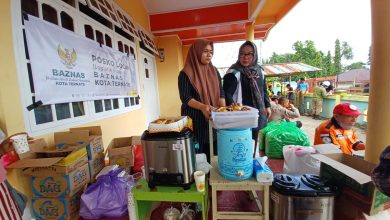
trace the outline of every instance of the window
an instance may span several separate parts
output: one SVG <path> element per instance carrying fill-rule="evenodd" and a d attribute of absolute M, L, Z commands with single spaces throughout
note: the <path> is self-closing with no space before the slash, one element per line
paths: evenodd
<path fill-rule="evenodd" d="M 145 68 L 145 78 L 150 78 L 149 75 L 149 69 L 147 68 L 148 66 L 148 61 L 145 57 L 144 60 L 145 66 L 144 64 Z"/>
<path fill-rule="evenodd" d="M 148 36 L 144 30 L 140 27 L 139 30 L 139 34 L 141 38 L 141 47 L 142 47 L 152 54 L 158 55 L 158 50 L 156 46 L 152 40 L 150 36 Z"/>
<path fill-rule="evenodd" d="M 111 1 L 105 0 L 87 0 L 88 6 L 97 13 L 101 15 L 105 18 L 109 20 L 118 26 L 120 26 L 120 24 L 114 9 L 113 8 L 112 4 L 111 6 Z"/>
<path fill-rule="evenodd" d="M 110 25 L 112 21 L 105 20 L 104 16 L 94 13 L 86 9 L 84 5 L 79 4 L 80 12 L 75 5 L 75 0 L 18 0 L 13 2 L 13 9 L 19 9 L 21 15 L 32 15 L 43 19 L 71 31 L 76 32 L 90 39 L 117 50 L 135 56 L 135 43 L 131 39 L 124 37 L 124 34 L 119 34 L 117 28 Z M 75 102 L 67 103 L 60 103 L 49 105 L 38 105 L 30 111 L 25 110 L 27 121 L 26 128 L 29 128 L 29 133 L 33 135 L 48 133 L 53 131 L 53 129 L 63 129 L 96 120 L 135 110 L 141 108 L 138 96 L 122 98 Z M 23 20 L 14 19 L 14 23 L 21 28 L 18 35 L 19 41 L 24 43 L 17 45 L 16 52 L 22 55 L 23 59 L 16 60 L 23 66 L 19 72 L 22 79 L 19 85 L 23 88 L 22 95 L 23 106 L 27 107 L 36 103 L 34 92 L 33 77 L 23 23 Z M 106 7 L 108 14 L 115 13 L 108 0 L 103 1 L 99 0 L 99 4 L 103 2 L 107 3 Z"/>
<path fill-rule="evenodd" d="M 139 35 L 137 31 L 133 20 L 131 16 L 127 15 L 120 7 L 115 4 L 114 7 L 117 14 L 122 27 L 123 27 L 123 30 L 131 35 L 136 38 L 140 39 Z"/>

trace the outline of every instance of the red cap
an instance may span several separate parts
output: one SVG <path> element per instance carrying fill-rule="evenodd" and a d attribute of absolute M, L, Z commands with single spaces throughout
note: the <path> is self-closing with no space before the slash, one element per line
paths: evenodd
<path fill-rule="evenodd" d="M 350 103 L 342 103 L 337 105 L 336 105 L 333 110 L 333 114 L 337 114 L 349 116 L 356 116 L 365 115 L 358 110 L 356 106 Z"/>

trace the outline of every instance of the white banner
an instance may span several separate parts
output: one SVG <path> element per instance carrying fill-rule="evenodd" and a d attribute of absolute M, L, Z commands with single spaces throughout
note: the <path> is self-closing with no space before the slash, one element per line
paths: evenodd
<path fill-rule="evenodd" d="M 48 104 L 91 100 L 115 98 L 134 96 L 139 95 L 139 86 L 138 77 L 136 71 L 136 62 L 133 57 L 105 46 L 101 46 L 96 42 L 55 25 L 30 15 L 25 22 L 28 49 L 30 57 L 36 100 Z"/>

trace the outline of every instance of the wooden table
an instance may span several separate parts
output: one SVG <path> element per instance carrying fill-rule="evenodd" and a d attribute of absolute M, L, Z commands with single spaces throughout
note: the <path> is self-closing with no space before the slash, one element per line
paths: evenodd
<path fill-rule="evenodd" d="M 258 182 L 252 176 L 250 179 L 242 181 L 234 181 L 226 179 L 219 174 L 217 162 L 218 158 L 213 156 L 212 161 L 212 165 L 213 167 L 210 172 L 210 178 L 209 182 L 211 186 L 212 190 L 212 204 L 213 220 L 216 219 L 260 219 L 269 220 L 269 187 L 272 183 L 268 182 L 264 183 Z M 247 191 L 251 192 L 259 210 L 258 212 L 244 212 L 222 211 L 217 211 L 217 191 Z M 263 191 L 263 198 L 262 205 L 255 191 Z"/>
<path fill-rule="evenodd" d="M 154 202 L 160 202 L 164 201 L 175 202 L 191 202 L 200 203 L 202 208 L 202 216 L 204 220 L 208 219 L 207 218 L 208 204 L 208 184 L 206 179 L 205 192 L 198 192 L 194 182 L 189 189 L 184 191 L 183 187 L 158 186 L 153 189 L 149 189 L 148 185 L 146 180 L 142 178 L 138 181 L 136 186 L 132 190 L 133 195 L 135 204 L 137 219 L 140 220 L 145 219 L 149 210 Z"/>
<path fill-rule="evenodd" d="M 213 220 L 218 219 L 252 219 L 269 220 L 269 188 L 272 184 L 272 182 L 257 182 L 254 177 L 243 181 L 234 181 L 226 179 L 219 174 L 218 167 L 218 157 L 214 156 L 213 145 L 213 133 L 212 131 L 213 125 L 212 121 L 209 121 L 209 132 L 210 150 L 211 164 L 213 168 L 210 171 L 210 178 L 209 182 L 211 186 L 212 190 L 212 204 Z M 249 212 L 217 211 L 217 191 L 247 191 L 251 192 L 259 210 L 258 212 Z M 263 201 L 262 205 L 255 191 L 263 191 Z"/>

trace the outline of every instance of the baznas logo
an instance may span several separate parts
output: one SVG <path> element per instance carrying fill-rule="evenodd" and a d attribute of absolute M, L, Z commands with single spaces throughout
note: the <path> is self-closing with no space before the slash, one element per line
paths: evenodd
<path fill-rule="evenodd" d="M 60 58 L 61 58 L 61 62 L 69 69 L 72 69 L 76 64 L 77 55 L 75 50 L 73 47 L 73 50 L 70 54 L 70 52 L 67 48 L 63 49 L 62 49 L 60 45 L 58 45 L 57 51 Z"/>

